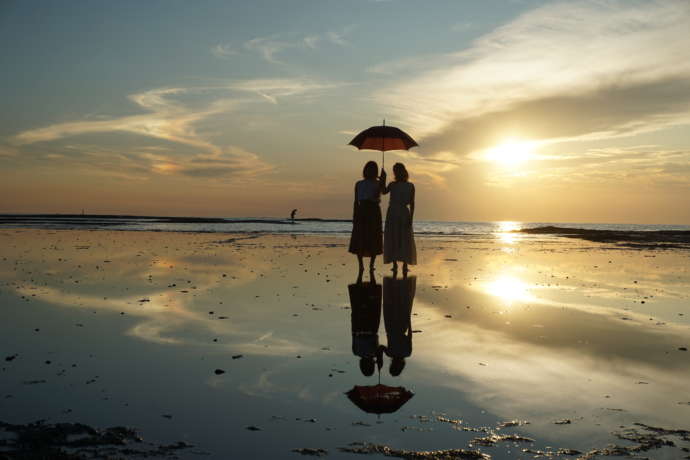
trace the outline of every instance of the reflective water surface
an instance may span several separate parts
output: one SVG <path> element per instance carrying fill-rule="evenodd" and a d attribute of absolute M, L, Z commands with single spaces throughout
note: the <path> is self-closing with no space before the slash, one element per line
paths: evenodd
<path fill-rule="evenodd" d="M 5 230 L 0 233 L 0 306 L 0 422 L 22 423 L 36 420 L 81 422 L 100 427 L 123 425 L 137 427 L 144 438 L 161 442 L 185 441 L 196 446 L 179 452 L 180 458 L 272 457 L 297 458 L 296 448 L 322 448 L 334 459 L 354 456 L 342 450 L 355 441 L 411 450 L 463 449 L 480 451 L 494 458 L 532 458 L 538 451 L 555 452 L 561 447 L 586 452 L 613 444 L 632 447 L 636 441 L 615 435 L 641 424 L 668 429 L 690 429 L 690 253 L 683 251 L 626 250 L 574 240 L 520 240 L 505 227 L 494 240 L 418 239 L 419 262 L 406 277 L 380 272 L 359 279 L 354 258 L 347 254 L 345 237 L 149 233 L 145 232 Z M 675 443 L 644 454 L 652 458 L 682 458 L 690 442 L 679 434 L 664 437 Z M 394 390 L 371 390 L 366 404 L 347 395 L 354 388 L 380 385 Z"/>

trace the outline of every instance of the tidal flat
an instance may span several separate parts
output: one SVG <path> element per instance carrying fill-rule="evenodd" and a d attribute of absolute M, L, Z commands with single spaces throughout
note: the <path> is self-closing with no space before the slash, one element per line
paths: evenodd
<path fill-rule="evenodd" d="M 375 276 L 385 302 L 394 283 L 414 282 L 408 293 L 410 354 L 400 375 L 391 375 L 387 354 L 380 372 L 365 377 L 353 352 L 352 285 L 357 285 L 356 259 L 347 252 L 347 237 L 332 236 L 13 229 L 0 231 L 0 458 L 18 458 L 33 451 L 59 452 L 79 458 L 95 451 L 132 459 L 145 455 L 184 458 L 300 458 L 304 455 L 337 458 L 562 458 L 594 459 L 615 456 L 662 459 L 690 458 L 690 253 L 684 249 L 635 249 L 608 243 L 539 235 L 499 234 L 484 238 L 418 238 L 419 263 L 403 282 L 379 262 Z M 345 395 L 355 386 L 376 385 L 407 388 L 414 396 L 393 413 L 365 413 Z M 377 340 L 390 348 L 393 337 L 381 317 Z M 69 444 L 86 434 L 96 441 Z"/>

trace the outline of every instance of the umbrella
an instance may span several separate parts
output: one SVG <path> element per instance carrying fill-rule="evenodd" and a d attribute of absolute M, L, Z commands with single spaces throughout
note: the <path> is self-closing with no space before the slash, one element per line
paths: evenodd
<path fill-rule="evenodd" d="M 353 145 L 359 149 L 380 150 L 382 153 L 382 168 L 385 161 L 384 151 L 392 150 L 407 150 L 418 145 L 414 139 L 406 133 L 398 128 L 391 126 L 385 126 L 385 119 L 382 126 L 373 126 L 361 132 L 350 141 L 349 145 Z"/>
<path fill-rule="evenodd" d="M 365 412 L 378 414 L 395 412 L 414 396 L 412 392 L 403 387 L 393 387 L 380 384 L 369 386 L 355 386 L 345 394 L 354 404 Z"/>

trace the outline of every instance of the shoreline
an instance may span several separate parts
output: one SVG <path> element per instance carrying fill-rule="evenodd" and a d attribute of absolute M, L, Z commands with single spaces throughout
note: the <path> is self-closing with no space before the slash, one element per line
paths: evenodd
<path fill-rule="evenodd" d="M 686 299 L 690 293 L 687 253 L 679 251 L 610 251 L 613 245 L 566 238 L 550 240 L 508 239 L 419 238 L 420 264 L 410 267 L 416 286 L 409 318 L 412 345 L 403 374 L 391 376 L 388 357 L 381 371 L 381 384 L 409 388 L 416 397 L 380 425 L 343 395 L 355 385 L 375 385 L 378 376 L 363 376 L 353 350 L 350 287 L 357 280 L 356 259 L 345 251 L 345 236 L 131 231 L 8 229 L 0 232 L 5 250 L 0 261 L 0 297 L 7 312 L 0 331 L 6 344 L 0 374 L 0 410 L 6 434 L 48 430 L 102 430 L 116 426 L 138 428 L 153 450 L 182 441 L 197 447 L 169 452 L 186 459 L 200 449 L 214 458 L 291 458 L 297 449 L 321 449 L 346 459 L 350 453 L 378 453 L 382 449 L 404 456 L 427 448 L 476 450 L 498 460 L 514 458 L 514 441 L 533 452 L 557 452 L 550 445 L 586 452 L 627 441 L 647 447 L 643 440 L 678 441 L 687 428 L 690 325 Z M 392 288 L 390 271 L 378 261 L 375 278 L 382 287 Z M 390 345 L 387 328 L 392 326 L 384 306 L 377 340 Z M 38 419 L 46 420 L 44 427 L 26 425 Z M 418 431 L 428 438 L 418 445 Z"/>
<path fill-rule="evenodd" d="M 632 231 L 586 229 L 548 226 L 489 233 L 469 233 L 455 234 L 415 232 L 415 239 L 433 241 L 443 237 L 453 242 L 472 241 L 488 241 L 497 242 L 517 236 L 516 240 L 509 243 L 533 243 L 550 241 L 577 240 L 605 244 L 613 244 L 616 249 L 643 250 L 690 250 L 690 231 L 680 230 L 666 230 Z M 118 224 L 114 223 L 102 228 L 70 228 L 20 227 L 4 227 L 0 224 L 0 231 L 21 231 L 100 232 L 104 231 L 137 233 L 203 235 L 248 235 L 252 237 L 266 236 L 283 237 L 283 236 L 349 239 L 349 232 L 324 231 L 284 232 L 272 230 L 226 231 L 193 229 L 188 230 L 115 228 Z"/>

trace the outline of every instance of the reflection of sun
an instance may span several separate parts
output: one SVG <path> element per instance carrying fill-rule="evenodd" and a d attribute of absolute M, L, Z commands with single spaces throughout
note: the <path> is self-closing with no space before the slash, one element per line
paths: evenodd
<path fill-rule="evenodd" d="M 518 222 L 506 221 L 501 222 L 497 222 L 498 226 L 498 230 L 496 235 L 502 243 L 513 244 L 518 240 L 520 235 L 516 233 L 511 233 L 522 228 Z"/>
<path fill-rule="evenodd" d="M 484 286 L 484 291 L 493 296 L 499 297 L 509 303 L 516 301 L 526 301 L 533 298 L 528 290 L 528 285 L 522 281 L 512 276 L 502 276 L 488 283 Z"/>
<path fill-rule="evenodd" d="M 518 140 L 510 139 L 497 146 L 486 151 L 485 155 L 485 159 L 506 166 L 515 166 L 523 163 L 533 157 L 533 151 L 535 146 L 533 142 L 522 141 Z"/>

